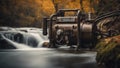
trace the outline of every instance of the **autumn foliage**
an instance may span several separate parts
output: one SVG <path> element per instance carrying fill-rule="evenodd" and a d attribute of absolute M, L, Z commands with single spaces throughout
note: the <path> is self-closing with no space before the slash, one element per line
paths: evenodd
<path fill-rule="evenodd" d="M 97 13 L 95 12 L 99 13 L 96 11 L 100 11 L 101 10 L 97 8 L 102 5 L 98 5 L 104 1 L 105 0 L 0 0 L 0 25 L 3 26 L 11 26 L 15 27 L 28 26 L 37 27 L 41 27 L 42 19 L 44 17 L 48 17 L 59 9 L 76 9 L 76 8 L 81 10 L 87 13 L 88 12 L 92 12 Z"/>

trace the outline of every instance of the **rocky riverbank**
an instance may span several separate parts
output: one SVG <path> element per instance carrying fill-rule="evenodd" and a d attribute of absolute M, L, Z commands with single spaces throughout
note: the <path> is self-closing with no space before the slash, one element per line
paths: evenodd
<path fill-rule="evenodd" d="M 120 68 L 120 64 L 119 66 L 120 62 L 120 35 L 112 37 L 109 38 L 101 39 L 98 43 L 96 47 L 97 51 L 97 54 L 96 58 L 98 65 L 100 65 L 101 67 L 101 65 L 106 67 L 107 68 Z"/>

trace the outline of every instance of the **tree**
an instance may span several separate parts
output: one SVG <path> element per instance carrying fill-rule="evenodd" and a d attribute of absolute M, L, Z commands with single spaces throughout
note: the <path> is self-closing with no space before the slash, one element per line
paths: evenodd
<path fill-rule="evenodd" d="M 84 0 L 80 0 L 80 6 L 82 11 L 84 12 L 83 1 Z"/>
<path fill-rule="evenodd" d="M 98 7 L 97 8 L 99 9 L 96 10 L 98 15 L 109 12 L 117 10 L 120 10 L 120 0 L 99 0 Z"/>
<path fill-rule="evenodd" d="M 59 4 L 54 0 L 52 0 L 52 2 L 54 6 L 55 12 L 59 11 L 58 10 L 58 6 Z"/>

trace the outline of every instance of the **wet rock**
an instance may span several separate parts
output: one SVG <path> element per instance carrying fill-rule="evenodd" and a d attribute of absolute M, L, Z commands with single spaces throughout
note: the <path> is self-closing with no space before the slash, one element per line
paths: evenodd
<path fill-rule="evenodd" d="M 119 66 L 120 62 L 120 36 L 114 36 L 116 37 L 112 37 L 100 40 L 96 47 L 97 51 L 97 54 L 96 59 L 98 64 L 101 65 L 106 66 L 106 68 L 120 68 L 120 64 Z"/>

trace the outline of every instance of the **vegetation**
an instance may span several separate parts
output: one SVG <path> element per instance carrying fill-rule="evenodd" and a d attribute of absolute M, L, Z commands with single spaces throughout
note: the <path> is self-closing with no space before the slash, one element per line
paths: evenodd
<path fill-rule="evenodd" d="M 51 15 L 54 11 L 53 9 L 54 9 L 51 1 L 49 0 L 0 0 L 0 25 L 7 26 L 12 26 L 16 27 L 23 26 L 33 26 L 40 27 L 41 25 L 42 18 L 43 16 L 47 16 Z"/>
<path fill-rule="evenodd" d="M 97 51 L 97 55 L 96 59 L 98 63 L 98 64 L 106 66 L 108 68 L 120 68 L 120 64 L 119 66 L 120 62 L 120 34 L 119 36 L 111 37 L 112 38 L 103 39 L 98 43 L 96 47 Z"/>
<path fill-rule="evenodd" d="M 106 12 L 112 11 L 114 10 L 118 10 L 120 5 L 120 1 L 118 0 L 0 0 L 0 25 L 3 26 L 11 26 L 15 27 L 26 26 L 30 26 L 41 27 L 42 18 L 44 17 L 48 17 L 49 16 L 55 12 L 59 9 L 76 9 L 74 8 L 80 9 L 85 12 L 93 12 L 99 14 Z"/>

